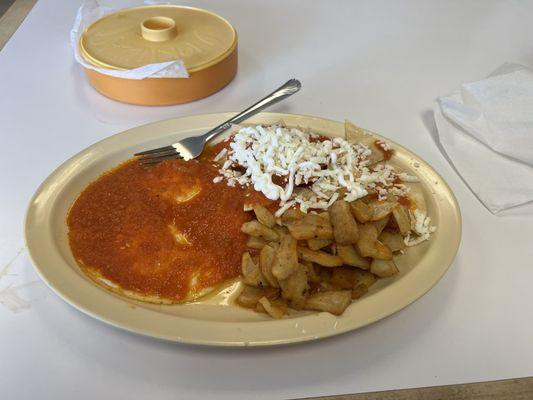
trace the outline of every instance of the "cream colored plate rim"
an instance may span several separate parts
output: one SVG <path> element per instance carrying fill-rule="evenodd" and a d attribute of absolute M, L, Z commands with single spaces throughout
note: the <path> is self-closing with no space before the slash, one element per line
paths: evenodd
<path fill-rule="evenodd" d="M 30 257 L 39 275 L 58 296 L 79 310 L 106 323 L 136 333 L 167 340 L 193 344 L 224 346 L 262 346 L 302 342 L 336 335 L 365 326 L 397 312 L 423 295 L 440 280 L 451 264 L 457 252 L 461 237 L 461 217 L 458 204 L 450 188 L 437 172 L 418 156 L 389 139 L 385 138 L 396 149 L 396 156 L 406 170 L 420 176 L 431 218 L 438 223 L 438 228 L 422 257 L 408 273 L 379 291 L 353 303 L 342 316 L 336 317 L 326 313 L 317 313 L 279 320 L 267 320 L 248 322 L 222 322 L 189 318 L 161 313 L 133 305 L 104 291 L 80 275 L 71 256 L 59 250 L 66 239 L 66 224 L 56 212 L 59 203 L 68 195 L 78 181 L 88 182 L 137 151 L 164 145 L 194 133 L 199 134 L 230 118 L 235 113 L 219 113 L 184 117 L 153 123 L 128 130 L 105 139 L 85 149 L 58 167 L 40 186 L 30 201 L 25 220 L 25 238 Z M 275 113 L 260 113 L 246 123 L 269 124 L 282 121 L 289 126 L 297 126 L 333 136 L 343 135 L 344 123 L 311 116 Z M 53 226 L 60 226 L 59 230 L 53 230 Z"/>

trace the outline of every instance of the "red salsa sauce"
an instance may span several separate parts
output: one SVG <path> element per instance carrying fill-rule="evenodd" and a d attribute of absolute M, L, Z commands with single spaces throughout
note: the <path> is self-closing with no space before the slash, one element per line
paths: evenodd
<path fill-rule="evenodd" d="M 95 270 L 105 278 L 125 289 L 131 290 L 142 295 L 154 295 L 177 302 L 186 299 L 194 292 L 214 286 L 239 275 L 242 254 L 246 251 L 247 236 L 240 231 L 241 225 L 252 218 L 252 213 L 243 212 L 244 203 L 258 203 L 275 208 L 275 204 L 251 188 L 230 187 L 224 182 L 212 183 L 219 171 L 212 160 L 224 143 L 207 150 L 197 161 L 172 160 L 148 167 L 141 166 L 136 159 L 130 160 L 109 171 L 90 184 L 79 196 L 72 206 L 67 217 L 70 246 L 75 257 L 81 267 Z M 188 200 L 177 203 L 176 198 L 190 198 L 191 187 L 200 192 Z M 174 235 L 179 231 L 186 239 L 185 243 L 178 241 Z"/>
<path fill-rule="evenodd" d="M 386 143 L 378 139 L 374 141 L 375 146 L 383 155 L 385 160 L 389 160 L 392 156 L 393 154 L 393 150 L 391 149 L 386 149 L 384 146 L 385 144 Z"/>
<path fill-rule="evenodd" d="M 412 203 L 408 196 L 399 196 L 398 199 L 398 203 L 402 204 L 403 205 L 408 208 L 410 208 L 412 207 Z"/>

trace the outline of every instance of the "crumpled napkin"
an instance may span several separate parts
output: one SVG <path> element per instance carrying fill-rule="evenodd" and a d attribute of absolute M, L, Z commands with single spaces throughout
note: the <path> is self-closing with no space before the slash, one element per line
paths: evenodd
<path fill-rule="evenodd" d="M 511 63 L 506 63 L 484 79 L 462 85 L 447 96 L 439 97 L 435 103 L 433 109 L 439 140 L 452 164 L 476 196 L 492 213 L 496 214 L 506 209 L 533 201 L 533 70 L 522 65 Z"/>
<path fill-rule="evenodd" d="M 130 70 L 116 70 L 96 67 L 86 62 L 81 55 L 78 47 L 80 37 L 86 28 L 93 22 L 107 14 L 117 11 L 118 9 L 101 5 L 97 0 L 85 0 L 78 10 L 74 24 L 70 34 L 70 40 L 76 61 L 84 67 L 98 72 L 103 74 L 121 78 L 132 79 L 159 78 L 188 78 L 189 75 L 183 61 L 179 59 L 172 61 L 160 63 L 149 64 Z M 131 1 L 130 7 L 142 5 L 137 1 Z M 147 4 L 157 4 L 157 2 L 151 1 L 146 1 Z"/>

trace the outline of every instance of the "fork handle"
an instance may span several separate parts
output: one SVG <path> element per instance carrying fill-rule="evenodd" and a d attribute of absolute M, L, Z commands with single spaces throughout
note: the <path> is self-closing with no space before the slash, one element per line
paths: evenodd
<path fill-rule="evenodd" d="M 251 106 L 230 119 L 214 128 L 205 134 L 203 136 L 205 143 L 206 143 L 224 131 L 230 128 L 233 124 L 237 124 L 247 119 L 268 107 L 281 101 L 299 91 L 301 87 L 301 83 L 296 79 L 290 79 L 276 90 Z"/>

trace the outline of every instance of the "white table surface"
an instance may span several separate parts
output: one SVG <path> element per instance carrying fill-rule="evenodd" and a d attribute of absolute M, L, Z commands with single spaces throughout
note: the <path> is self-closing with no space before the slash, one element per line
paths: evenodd
<path fill-rule="evenodd" d="M 507 60 L 533 65 L 533 2 L 349 1 L 185 1 L 181 3 L 207 8 L 226 16 L 240 32 L 238 77 L 224 91 L 189 105 L 158 108 L 146 108 L 120 104 L 100 96 L 89 87 L 78 66 L 73 61 L 68 35 L 79 1 L 40 0 L 0 55 L 0 133 L 2 148 L 0 159 L 0 397 L 4 399 L 84 399 L 116 397 L 133 399 L 220 398 L 289 398 L 479 381 L 533 375 L 533 206 L 526 206 L 496 218 L 478 202 L 442 156 L 435 141 L 435 129 L 430 109 L 434 98 L 465 82 L 481 78 Z M 395 315 L 356 332 L 313 343 L 275 348 L 251 349 L 214 349 L 166 343 L 126 333 L 83 315 L 55 296 L 38 280 L 23 249 L 22 222 L 28 200 L 41 181 L 60 163 L 95 141 L 137 125 L 166 118 L 241 109 L 293 75 L 304 83 L 302 92 L 272 110 L 316 115 L 336 119 L 347 118 L 404 144 L 431 163 L 450 184 L 463 210 L 463 242 L 452 268 L 427 295 Z"/>

